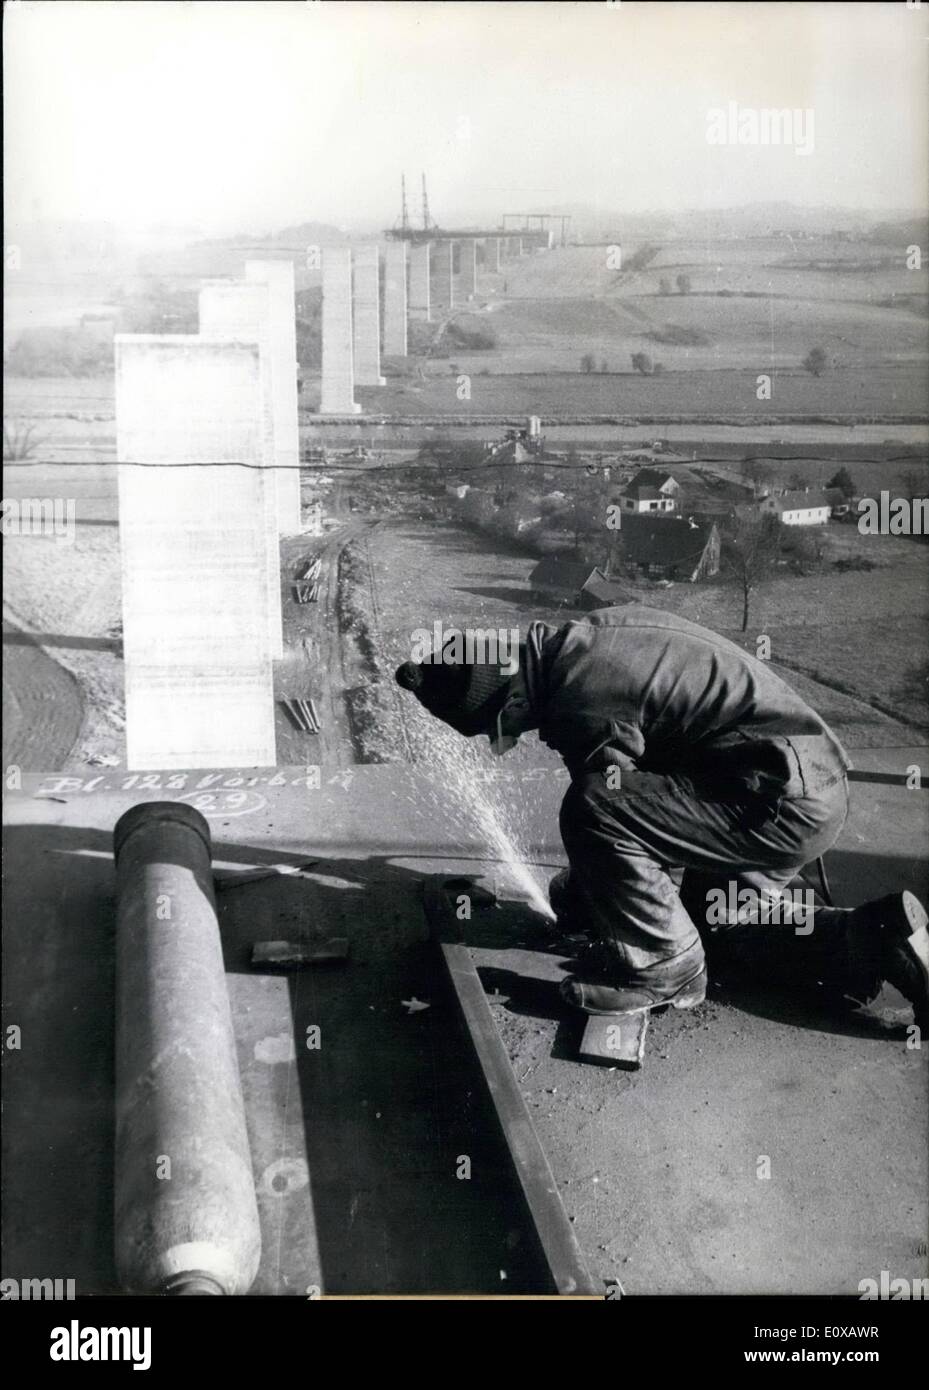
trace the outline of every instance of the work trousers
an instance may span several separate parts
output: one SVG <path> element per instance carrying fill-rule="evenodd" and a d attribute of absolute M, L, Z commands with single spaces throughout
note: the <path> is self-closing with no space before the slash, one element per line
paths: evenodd
<path fill-rule="evenodd" d="M 561 806 L 560 827 L 570 866 L 566 896 L 568 920 L 601 939 L 616 964 L 618 977 L 670 960 L 699 942 L 722 937 L 738 958 L 755 953 L 766 969 L 843 978 L 848 974 L 847 912 L 818 907 L 812 920 L 788 911 L 781 892 L 802 868 L 834 846 L 847 818 L 848 790 L 844 775 L 816 794 L 782 800 L 680 776 L 621 771 L 619 786 L 610 787 L 616 771 L 587 773 L 573 781 Z M 740 894 L 761 905 L 761 917 L 729 910 Z M 670 875 L 677 868 L 683 870 L 679 889 Z M 780 901 L 782 909 L 767 913 L 764 905 Z"/>

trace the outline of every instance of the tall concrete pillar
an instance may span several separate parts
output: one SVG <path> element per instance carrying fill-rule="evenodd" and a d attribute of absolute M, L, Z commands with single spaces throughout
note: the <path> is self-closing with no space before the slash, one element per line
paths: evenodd
<path fill-rule="evenodd" d="M 501 253 L 501 238 L 489 238 L 485 243 L 485 270 L 490 273 L 499 273 L 500 269 Z"/>
<path fill-rule="evenodd" d="M 296 344 L 294 264 L 289 260 L 245 261 L 246 282 L 267 284 L 270 292 L 270 350 L 272 355 L 275 464 L 277 469 L 278 527 L 282 534 L 295 534 L 301 530 L 300 462 L 297 377 L 298 371 Z"/>
<path fill-rule="evenodd" d="M 410 262 L 409 305 L 410 313 L 424 317 L 427 322 L 431 320 L 431 298 L 430 293 L 432 248 L 430 243 L 415 244 L 411 247 Z"/>
<path fill-rule="evenodd" d="M 380 295 L 379 272 L 380 257 L 377 245 L 361 245 L 354 249 L 353 300 L 354 371 L 356 386 L 377 386 L 385 384 L 385 378 L 380 375 Z"/>
<path fill-rule="evenodd" d="M 264 392 L 260 345 L 254 342 L 188 336 L 116 335 L 115 347 L 118 513 L 121 561 L 127 760 L 130 771 L 274 765 L 275 760 L 274 705 L 268 623 L 268 573 L 266 543 L 266 496 L 273 476 L 265 469 Z"/>
<path fill-rule="evenodd" d="M 268 618 L 270 650 L 275 660 L 283 657 L 283 644 L 277 476 L 274 467 L 276 461 L 275 398 L 275 364 L 271 341 L 271 291 L 266 283 L 205 284 L 199 294 L 199 322 L 201 336 L 211 338 L 227 337 L 257 343 L 260 348 L 262 391 L 262 467 L 269 469 L 269 482 L 264 494 L 266 560 L 268 568 Z"/>
<path fill-rule="evenodd" d="M 518 248 L 517 254 L 521 257 L 526 254 L 527 248 L 527 239 L 521 236 L 518 240 L 517 244 Z"/>
<path fill-rule="evenodd" d="M 453 307 L 453 241 L 443 240 L 434 243 L 433 269 L 431 284 L 433 304 L 439 314 L 447 312 Z"/>
<path fill-rule="evenodd" d="M 407 320 L 407 243 L 402 241 L 389 241 L 385 249 L 384 318 L 384 352 L 386 356 L 406 356 L 408 351 Z"/>
<path fill-rule="evenodd" d="M 473 238 L 465 241 L 461 244 L 461 282 L 462 294 L 469 299 L 473 298 L 477 291 L 477 243 Z"/>
<path fill-rule="evenodd" d="M 354 402 L 353 333 L 352 314 L 352 254 L 350 248 L 327 248 L 323 250 L 322 359 L 322 372 L 320 413 L 343 414 L 360 413 L 360 406 Z"/>

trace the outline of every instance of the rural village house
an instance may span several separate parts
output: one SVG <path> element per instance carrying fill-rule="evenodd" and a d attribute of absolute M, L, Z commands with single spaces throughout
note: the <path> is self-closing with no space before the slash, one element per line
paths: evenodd
<path fill-rule="evenodd" d="M 616 533 L 615 553 L 611 566 L 617 573 L 692 582 L 718 574 L 720 562 L 720 537 L 717 525 L 669 517 L 640 515 L 622 517 L 622 526 Z"/>
<path fill-rule="evenodd" d="M 532 601 L 552 606 L 570 605 L 589 610 L 639 601 L 637 597 L 614 578 L 610 578 L 601 569 L 565 556 L 547 555 L 532 569 L 529 580 Z"/>
<path fill-rule="evenodd" d="M 611 573 L 565 555 L 547 555 L 536 564 L 528 578 L 533 602 L 552 604 L 575 604 L 585 608 L 606 606 L 634 600 L 635 596 L 622 588 L 622 577 L 641 577 L 692 582 L 718 574 L 720 561 L 720 537 L 717 525 L 664 517 L 631 515 L 623 518 L 621 529 L 616 532 L 610 567 Z"/>
<path fill-rule="evenodd" d="M 822 492 L 803 490 L 786 492 L 777 496 L 769 495 L 760 504 L 760 511 L 778 516 L 780 521 L 786 525 L 820 525 L 829 522 L 832 508 L 828 497 Z"/>
<path fill-rule="evenodd" d="M 679 484 L 669 473 L 647 468 L 638 471 L 623 491 L 618 500 L 623 511 L 635 514 L 672 512 L 675 508 L 675 497 L 679 490 Z"/>
<path fill-rule="evenodd" d="M 550 605 L 558 605 L 575 602 L 582 588 L 596 572 L 589 564 L 566 556 L 552 554 L 543 557 L 533 568 L 529 577 L 531 601 Z"/>
<path fill-rule="evenodd" d="M 616 580 L 608 576 L 600 568 L 595 568 L 591 573 L 581 589 L 578 597 L 581 608 L 588 610 L 619 606 L 639 601 L 638 596 L 626 589 Z"/>

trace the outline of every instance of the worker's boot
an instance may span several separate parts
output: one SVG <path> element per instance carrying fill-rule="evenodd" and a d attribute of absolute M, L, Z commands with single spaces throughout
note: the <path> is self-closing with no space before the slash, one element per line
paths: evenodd
<path fill-rule="evenodd" d="M 696 1007 L 705 1000 L 707 985 L 707 975 L 702 944 L 698 940 L 693 946 L 676 956 L 640 970 L 625 973 L 621 979 L 617 977 L 617 963 L 600 943 L 593 943 L 580 959 L 577 973 L 561 984 L 562 997 L 570 1004 L 589 1014 L 631 1014 L 644 1012 L 667 1005 L 681 1009 Z"/>
<path fill-rule="evenodd" d="M 553 877 L 548 886 L 548 899 L 557 920 L 551 928 L 553 935 L 561 937 L 581 937 L 587 935 L 580 910 L 572 888 L 571 871 L 565 867 Z"/>
<path fill-rule="evenodd" d="M 550 881 L 548 887 L 548 899 L 553 911 L 559 920 L 567 916 L 572 895 L 570 888 L 570 869 L 562 868 Z"/>
<path fill-rule="evenodd" d="M 929 917 L 924 907 L 912 892 L 904 891 L 864 904 L 850 913 L 846 930 L 849 969 L 859 987 L 854 992 L 862 997 L 862 1002 L 871 1002 L 879 993 L 882 982 L 890 983 L 913 1007 L 915 1023 L 923 1033 L 929 1030 Z"/>

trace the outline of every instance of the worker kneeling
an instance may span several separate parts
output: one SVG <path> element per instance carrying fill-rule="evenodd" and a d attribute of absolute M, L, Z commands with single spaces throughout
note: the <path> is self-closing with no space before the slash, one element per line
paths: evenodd
<path fill-rule="evenodd" d="M 489 662 L 448 660 L 448 650 L 400 667 L 395 677 L 429 712 L 465 736 L 488 735 L 495 752 L 503 753 L 530 729 L 562 756 L 572 778 L 560 812 L 560 827 L 570 866 L 549 887 L 561 929 L 588 934 L 576 972 L 562 987 L 567 1001 L 589 1013 L 637 1013 L 667 1004 L 686 1009 L 704 1001 L 707 980 L 705 948 L 750 967 L 764 979 L 825 986 L 833 995 L 868 1002 L 886 980 L 913 1005 L 916 1023 L 925 1030 L 929 1013 L 929 937 L 925 910 L 911 892 L 893 894 L 853 910 L 828 908 L 755 914 L 722 910 L 719 903 L 777 904 L 798 871 L 833 847 L 847 819 L 849 758 L 826 724 L 770 668 L 718 634 L 661 610 L 603 609 L 557 628 L 539 621 L 530 624 L 514 675 Z M 683 869 L 680 890 L 670 875 Z"/>

